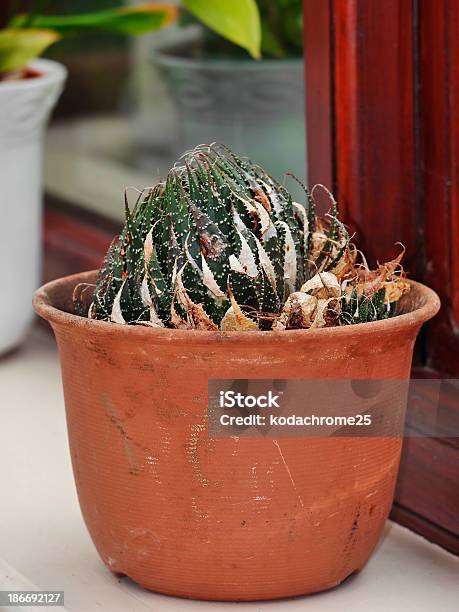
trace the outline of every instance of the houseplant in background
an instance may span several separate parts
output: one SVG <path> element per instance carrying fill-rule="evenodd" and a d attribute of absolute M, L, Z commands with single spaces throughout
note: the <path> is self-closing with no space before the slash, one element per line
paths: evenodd
<path fill-rule="evenodd" d="M 50 23 L 40 23 L 40 16 L 33 14 L 13 16 L 7 28 L 0 30 L 0 204 L 5 231 L 0 246 L 0 257 L 5 263 L 15 252 L 14 259 L 21 272 L 20 280 L 13 272 L 14 266 L 5 266 L 3 281 L 6 285 L 8 297 L 0 307 L 0 354 L 17 345 L 25 334 L 33 313 L 26 298 L 40 282 L 42 162 L 43 133 L 50 113 L 62 89 L 66 75 L 66 68 L 57 62 L 36 58 L 61 37 L 82 30 L 135 34 L 148 32 L 169 22 L 175 15 L 175 9 L 168 7 L 140 6 L 129 10 L 116 9 L 75 16 L 66 21 L 58 17 L 49 16 Z M 36 6 L 45 4 L 36 2 Z"/>
<path fill-rule="evenodd" d="M 392 502 L 401 446 L 401 437 L 253 438 L 211 438 L 208 434 L 207 394 L 209 379 L 267 379 L 408 379 L 414 342 L 420 327 L 440 308 L 436 294 L 423 285 L 405 280 L 399 257 L 371 271 L 341 224 L 333 197 L 329 214 L 321 219 L 316 213 L 314 193 L 306 190 L 304 204 L 293 202 L 290 193 L 256 164 L 236 156 L 223 146 L 214 145 L 193 150 L 172 168 L 165 181 L 140 193 L 132 212 L 126 200 L 126 224 L 120 236 L 114 239 L 99 273 L 93 271 L 54 281 L 35 293 L 34 308 L 53 326 L 60 352 L 72 462 L 83 516 L 99 553 L 111 572 L 127 575 L 147 588 L 184 597 L 227 600 L 254 600 L 292 596 L 331 588 L 365 565 L 380 536 Z"/>
<path fill-rule="evenodd" d="M 176 110 L 178 119 L 177 153 L 200 142 L 222 141 L 237 150 L 243 150 L 264 165 L 270 173 L 280 179 L 282 169 L 288 168 L 301 178 L 305 178 L 306 160 L 306 143 L 304 114 L 305 86 L 302 53 L 302 0 L 252 0 L 239 3 L 241 12 L 254 41 L 260 40 L 259 52 L 253 47 L 243 49 L 207 27 L 212 24 L 212 12 L 218 19 L 218 1 L 210 11 L 206 2 L 200 2 L 199 13 L 194 6 L 193 14 L 183 10 L 181 22 L 185 27 L 200 20 L 199 27 L 191 28 L 181 42 L 160 44 L 153 50 L 153 63 L 163 77 Z M 296 197 L 301 194 L 293 183 L 290 188 Z M 189 1 L 183 0 L 184 9 L 189 8 Z"/>
<path fill-rule="evenodd" d="M 11 266 L 6 269 L 6 284 L 10 295 L 0 308 L 0 353 L 18 344 L 26 331 L 32 315 L 26 296 L 38 285 L 40 276 L 41 208 L 41 159 L 44 129 L 51 110 L 62 89 L 66 73 L 65 67 L 55 62 L 35 59 L 60 38 L 73 36 L 86 32 L 97 32 L 126 35 L 144 34 L 161 28 L 173 22 L 177 16 L 177 8 L 171 4 L 144 4 L 107 9 L 82 14 L 50 15 L 43 12 L 48 2 L 33 2 L 36 12 L 14 15 L 5 29 L 0 30 L 0 124 L 1 200 L 3 219 L 8 230 L 2 240 L 0 255 L 4 262 L 16 250 L 16 263 L 23 271 L 20 284 L 16 279 Z M 253 0 L 239 0 L 229 3 L 223 0 L 212 3 L 200 0 L 186 0 L 187 8 L 200 16 L 213 4 L 218 5 L 217 13 L 211 12 L 210 20 L 204 17 L 207 24 L 224 36 L 247 49 L 255 56 L 259 55 L 260 40 L 258 15 Z M 21 249 L 16 249 L 16 236 L 21 236 Z"/>

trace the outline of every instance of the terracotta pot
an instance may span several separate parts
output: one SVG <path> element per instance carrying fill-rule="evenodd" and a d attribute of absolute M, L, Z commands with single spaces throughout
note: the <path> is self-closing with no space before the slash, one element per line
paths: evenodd
<path fill-rule="evenodd" d="M 38 313 L 52 324 L 60 351 L 71 455 L 82 514 L 99 554 L 111 572 L 125 574 L 147 589 L 185 597 L 221 600 L 256 600 L 292 596 L 330 589 L 364 566 L 378 541 L 392 503 L 402 441 L 398 438 L 357 438 L 209 439 L 207 432 L 207 384 L 209 378 L 408 378 L 414 342 L 421 325 L 439 311 L 439 299 L 433 291 L 415 282 L 404 306 L 406 313 L 388 320 L 345 327 L 277 332 L 204 332 L 145 328 L 89 320 L 70 314 L 72 290 L 78 282 L 92 282 L 95 273 L 84 273 L 48 283 L 35 294 L 34 305 Z"/>

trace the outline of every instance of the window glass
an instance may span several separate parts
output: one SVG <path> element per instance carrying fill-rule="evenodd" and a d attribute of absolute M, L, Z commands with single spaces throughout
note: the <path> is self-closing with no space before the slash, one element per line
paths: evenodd
<path fill-rule="evenodd" d="M 45 153 L 45 187 L 47 192 L 62 201 L 87 208 L 114 219 L 122 216 L 122 196 L 125 186 L 146 187 L 161 178 L 183 151 L 203 142 L 222 141 L 241 154 L 250 156 L 281 180 L 285 171 L 291 171 L 303 181 L 306 173 L 305 144 L 303 66 L 300 48 L 295 51 L 287 49 L 283 59 L 274 59 L 267 54 L 258 62 L 228 43 L 211 36 L 203 43 L 202 27 L 194 22 L 172 26 L 154 34 L 129 39 L 108 35 L 86 36 L 65 40 L 54 47 L 47 56 L 67 64 L 69 71 L 68 83 L 48 132 Z M 65 12 L 75 12 L 115 5 L 112 0 L 93 2 L 73 0 L 65 3 Z M 296 198 L 300 189 L 291 178 L 287 180 Z M 59 3 L 54 3 L 54 9 L 64 12 Z M 260 7 L 263 11 L 265 2 L 260 1 Z"/>

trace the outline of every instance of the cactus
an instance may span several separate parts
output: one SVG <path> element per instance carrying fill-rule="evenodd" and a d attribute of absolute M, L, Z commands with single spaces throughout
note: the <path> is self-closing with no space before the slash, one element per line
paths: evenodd
<path fill-rule="evenodd" d="M 314 192 L 305 188 L 305 205 L 293 202 L 289 192 L 258 165 L 237 156 L 224 145 L 200 146 L 185 154 L 169 172 L 165 180 L 141 192 L 131 211 L 125 196 L 126 222 L 121 234 L 113 240 L 98 276 L 91 305 L 87 314 L 91 318 L 125 324 L 208 330 L 275 330 L 355 323 L 384 318 L 395 313 L 394 303 L 410 287 L 404 280 L 399 258 L 371 272 L 364 260 L 358 264 L 358 253 L 338 215 L 337 204 L 330 194 L 331 210 L 324 218 L 317 217 Z"/>

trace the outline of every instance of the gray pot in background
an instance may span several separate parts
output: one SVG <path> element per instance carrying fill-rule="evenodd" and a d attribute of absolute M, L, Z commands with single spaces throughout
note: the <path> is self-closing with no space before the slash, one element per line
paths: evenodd
<path fill-rule="evenodd" d="M 240 59 L 187 58 L 183 48 L 169 46 L 156 49 L 153 55 L 153 62 L 163 77 L 177 113 L 177 142 L 174 146 L 177 154 L 198 144 L 216 141 L 225 143 L 237 153 L 248 156 L 271 172 L 279 180 L 283 180 L 283 174 L 288 170 L 304 181 L 306 174 L 303 61 L 299 59 L 279 60 L 264 59 L 259 61 Z M 301 190 L 290 178 L 287 185 L 296 199 L 301 197 Z"/>

